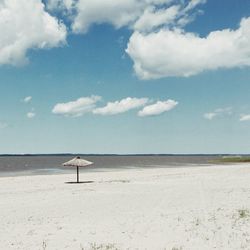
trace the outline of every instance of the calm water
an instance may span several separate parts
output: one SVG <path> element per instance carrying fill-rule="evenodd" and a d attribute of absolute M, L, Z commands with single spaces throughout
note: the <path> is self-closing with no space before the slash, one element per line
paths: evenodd
<path fill-rule="evenodd" d="M 103 171 L 115 169 L 134 168 L 142 168 L 165 167 L 186 167 L 196 165 L 204 165 L 211 164 L 211 160 L 212 161 L 219 158 L 219 156 L 84 156 L 84 159 L 94 162 L 94 165 L 85 168 L 85 171 Z M 71 155 L 69 156 L 0 156 L 0 176 L 22 175 L 39 174 L 67 173 L 75 169 L 66 168 L 61 166 L 62 163 L 67 161 L 75 157 Z"/>

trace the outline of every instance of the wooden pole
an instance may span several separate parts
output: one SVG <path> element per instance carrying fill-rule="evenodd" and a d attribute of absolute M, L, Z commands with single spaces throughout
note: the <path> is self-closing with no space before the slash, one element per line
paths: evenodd
<path fill-rule="evenodd" d="M 79 183 L 79 167 L 77 165 L 77 183 Z"/>

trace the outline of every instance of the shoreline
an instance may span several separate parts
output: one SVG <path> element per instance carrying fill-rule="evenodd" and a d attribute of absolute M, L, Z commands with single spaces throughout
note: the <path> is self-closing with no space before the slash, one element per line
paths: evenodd
<path fill-rule="evenodd" d="M 123 166 L 115 168 L 116 167 L 90 168 L 86 169 L 85 167 L 80 168 L 80 175 L 84 175 L 101 173 L 116 173 L 129 171 L 135 171 L 133 172 L 142 171 L 146 171 L 169 170 L 167 169 L 176 170 L 182 170 L 189 169 L 192 171 L 196 169 L 205 169 L 229 167 L 239 167 L 250 166 L 250 162 L 236 163 L 222 162 L 224 163 L 215 163 L 207 164 L 209 163 L 199 164 L 195 164 L 175 165 L 171 165 L 163 166 L 165 165 L 148 166 L 144 166 L 140 167 L 136 166 Z M 76 171 L 75 167 L 69 168 L 66 167 L 65 169 L 60 168 L 42 169 L 29 170 L 11 171 L 10 172 L 6 171 L 0 172 L 0 179 L 3 178 L 27 177 L 52 176 L 71 175 L 73 176 L 76 175 Z"/>
<path fill-rule="evenodd" d="M 211 162 L 213 163 L 195 164 L 190 163 L 184 164 L 169 165 L 135 166 L 131 166 L 109 167 L 96 167 L 90 168 L 92 167 L 84 168 L 84 167 L 79 170 L 84 174 L 84 173 L 107 172 L 123 171 L 130 170 L 153 169 L 169 169 L 192 168 L 202 167 L 227 166 L 232 166 L 250 164 L 250 163 L 246 162 L 241 163 L 219 162 Z M 65 169 L 61 168 L 47 168 L 23 170 L 9 171 L 0 171 L 0 178 L 13 177 L 24 176 L 28 176 L 51 175 L 55 175 L 74 174 L 76 169 L 72 168 L 72 169 L 65 167 Z"/>

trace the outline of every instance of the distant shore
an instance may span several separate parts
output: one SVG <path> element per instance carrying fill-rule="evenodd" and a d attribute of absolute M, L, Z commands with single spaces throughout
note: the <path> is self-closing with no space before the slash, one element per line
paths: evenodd
<path fill-rule="evenodd" d="M 216 162 L 219 163 L 250 163 L 250 157 L 248 156 L 244 156 L 241 155 L 237 156 L 225 156 L 218 158 L 220 159 L 214 160 L 215 164 Z"/>
<path fill-rule="evenodd" d="M 120 153 L 114 154 L 108 154 L 102 153 L 104 154 L 98 153 L 50 153 L 46 153 L 30 154 L 26 153 L 22 154 L 13 154 L 9 153 L 11 154 L 0 154 L 0 158 L 2 156 L 216 156 L 221 157 L 226 156 L 233 157 L 239 155 L 239 154 L 234 154 L 218 153 L 213 153 L 209 154 L 203 153 L 195 153 L 191 154 L 179 153 L 167 154 L 169 153 L 149 153 L 145 154 L 141 153 L 127 154 L 118 154 Z M 247 156 L 250 157 L 250 154 L 240 154 L 242 156 L 245 157 Z"/>

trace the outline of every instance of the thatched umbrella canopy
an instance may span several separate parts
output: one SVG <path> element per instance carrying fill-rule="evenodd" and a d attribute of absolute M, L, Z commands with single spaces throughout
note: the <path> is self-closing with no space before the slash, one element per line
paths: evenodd
<path fill-rule="evenodd" d="M 93 162 L 88 161 L 84 159 L 82 159 L 78 156 L 79 157 L 76 157 L 67 162 L 66 162 L 61 165 L 66 166 L 73 167 L 77 167 L 77 183 L 79 183 L 79 167 L 85 167 L 89 165 L 93 164 Z"/>

